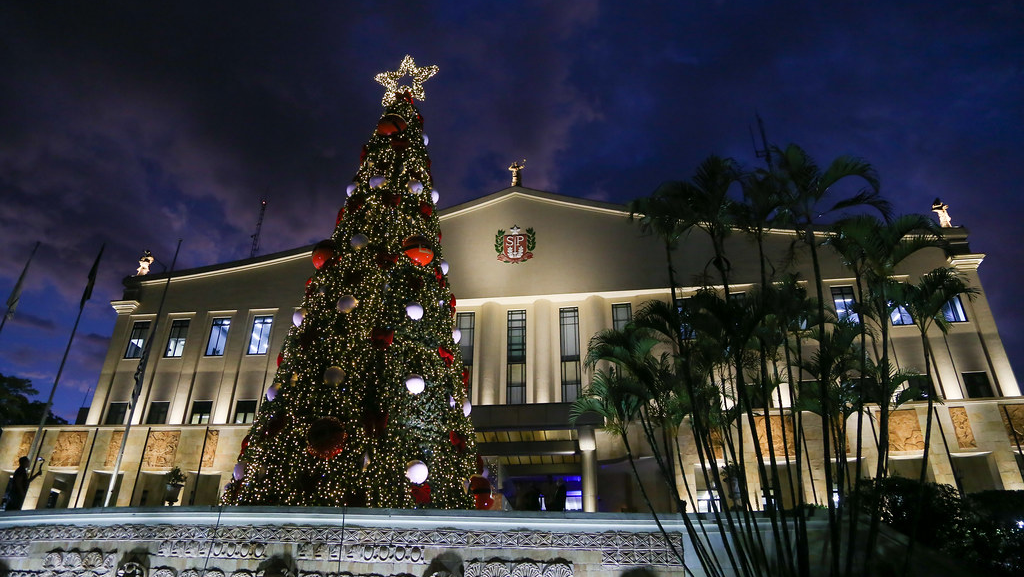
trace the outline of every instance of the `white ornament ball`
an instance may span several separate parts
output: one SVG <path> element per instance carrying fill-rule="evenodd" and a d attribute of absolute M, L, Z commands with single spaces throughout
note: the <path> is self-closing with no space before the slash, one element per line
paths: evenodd
<path fill-rule="evenodd" d="M 423 134 L 423 143 L 425 146 L 429 144 L 429 139 L 427 135 L 425 134 Z"/>
<path fill-rule="evenodd" d="M 357 233 L 351 237 L 350 241 L 350 245 L 354 248 L 358 250 L 364 248 L 368 243 L 368 239 L 365 235 L 361 233 Z"/>
<path fill-rule="evenodd" d="M 414 484 L 422 484 L 428 478 L 429 472 L 426 464 L 418 460 L 414 460 L 407 463 L 406 477 Z"/>
<path fill-rule="evenodd" d="M 415 320 L 420 320 L 424 314 L 424 310 L 421 304 L 417 302 L 409 302 L 406 307 L 406 312 L 410 319 Z"/>
<path fill-rule="evenodd" d="M 460 343 L 462 336 L 461 330 L 457 328 L 455 328 L 452 332 L 453 341 L 457 344 Z"/>
<path fill-rule="evenodd" d="M 351 293 L 340 297 L 337 303 L 337 308 L 339 312 L 346 313 L 350 313 L 358 305 L 359 301 Z"/>
<path fill-rule="evenodd" d="M 464 416 L 468 417 L 471 414 L 472 410 L 472 406 L 469 400 L 467 399 L 463 404 L 463 410 Z"/>
<path fill-rule="evenodd" d="M 409 392 L 413 394 L 419 394 L 425 390 L 425 380 L 421 375 L 415 374 L 406 375 L 405 384 Z"/>
<path fill-rule="evenodd" d="M 326 384 L 336 385 L 341 383 L 345 377 L 345 371 L 341 367 L 335 366 L 331 366 L 324 372 L 324 380 Z"/>
<path fill-rule="evenodd" d="M 351 197 L 354 193 L 357 187 L 356 183 L 350 183 L 346 188 L 346 192 L 347 196 Z"/>
<path fill-rule="evenodd" d="M 451 408 L 455 408 L 457 403 L 456 404 L 456 400 L 450 394 L 449 399 L 449 403 Z"/>
<path fill-rule="evenodd" d="M 431 190 L 431 198 L 433 203 L 436 204 L 439 200 L 439 195 L 438 190 L 435 189 Z"/>
<path fill-rule="evenodd" d="M 440 267 L 442 274 L 447 274 L 449 270 L 449 263 L 445 260 L 442 259 L 440 263 Z"/>
<path fill-rule="evenodd" d="M 276 397 L 279 391 L 279 387 L 277 383 L 275 383 L 270 386 L 266 392 L 266 397 L 268 401 L 273 401 Z"/>
<path fill-rule="evenodd" d="M 306 315 L 306 311 L 303 307 L 294 312 L 292 317 L 293 323 L 296 327 L 300 326 L 304 319 Z"/>
<path fill-rule="evenodd" d="M 423 192 L 423 185 L 420 181 L 416 180 L 410 180 L 408 187 L 411 192 L 417 194 Z"/>
<path fill-rule="evenodd" d="M 384 176 L 379 175 L 370 178 L 369 182 L 370 188 L 378 188 L 382 186 L 386 181 Z"/>
<path fill-rule="evenodd" d="M 243 478 L 245 470 L 245 466 L 244 462 L 239 461 L 234 467 L 233 472 L 233 478 L 237 481 L 239 481 Z"/>

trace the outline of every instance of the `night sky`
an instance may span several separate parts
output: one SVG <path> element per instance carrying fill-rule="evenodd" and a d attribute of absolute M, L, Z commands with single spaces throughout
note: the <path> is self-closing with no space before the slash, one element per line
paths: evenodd
<path fill-rule="evenodd" d="M 970 227 L 972 250 L 988 254 L 980 273 L 1019 379 L 1024 371 L 1024 317 L 1016 294 L 1024 283 L 1020 218 L 1024 210 L 1024 4 L 1018 1 L 826 2 L 421 2 L 279 2 L 35 2 L 3 2 L 0 15 L 0 299 L 6 300 L 36 240 L 43 242 L 28 274 L 16 316 L 0 332 L 0 373 L 30 378 L 41 392 L 49 391 L 71 329 L 89 268 L 103 242 L 107 247 L 93 299 L 88 303 L 59 391 L 56 412 L 71 420 L 96 383 L 116 315 L 107 302 L 121 297 L 121 278 L 133 273 L 143 248 L 169 266 L 177 239 L 184 238 L 178 269 L 247 258 L 262 196 L 268 201 L 260 254 L 293 248 L 327 237 L 381 108 L 376 73 L 394 69 L 407 52 L 420 66 L 437 64 L 441 71 L 425 85 L 422 111 L 442 208 L 504 189 L 510 161 L 527 158 L 524 185 L 565 195 L 623 203 L 651 193 L 663 180 L 688 178 L 701 160 L 714 152 L 758 168 L 749 130 L 759 112 L 774 144 L 798 143 L 823 163 L 841 154 L 859 155 L 875 165 L 897 213 L 927 212 L 935 196 L 948 203 L 954 224 Z"/>

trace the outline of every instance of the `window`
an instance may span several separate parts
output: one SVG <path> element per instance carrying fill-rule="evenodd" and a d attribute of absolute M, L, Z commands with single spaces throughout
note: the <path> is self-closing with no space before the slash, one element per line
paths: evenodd
<path fill-rule="evenodd" d="M 832 287 L 831 291 L 837 315 L 840 320 L 847 320 L 853 323 L 859 323 L 859 317 L 854 311 L 856 303 L 852 286 L 840 286 L 836 287 Z"/>
<path fill-rule="evenodd" d="M 272 316 L 267 315 L 265 316 L 256 316 L 254 319 L 248 350 L 248 354 L 253 355 L 266 354 L 269 346 L 269 340 L 273 318 Z"/>
<path fill-rule="evenodd" d="M 510 310 L 507 314 L 507 404 L 521 404 L 526 402 L 526 312 L 522 310 Z"/>
<path fill-rule="evenodd" d="M 231 319 L 227 317 L 213 319 L 207 347 L 205 354 L 208 356 L 223 356 L 225 351 L 226 340 L 230 326 Z"/>
<path fill-rule="evenodd" d="M 964 372 L 962 375 L 968 398 L 988 398 L 995 397 L 986 372 Z"/>
<path fill-rule="evenodd" d="M 631 304 L 629 303 L 612 304 L 612 314 L 613 330 L 622 330 L 632 321 Z"/>
<path fill-rule="evenodd" d="M 686 297 L 684 298 L 677 298 L 676 303 L 677 313 L 681 316 L 680 327 L 680 333 L 683 340 L 693 339 L 695 335 L 692 326 L 687 321 L 690 315 L 689 306 L 690 297 Z"/>
<path fill-rule="evenodd" d="M 170 403 L 166 401 L 152 401 L 150 406 L 146 421 L 146 424 L 166 424 Z"/>
<path fill-rule="evenodd" d="M 708 513 L 714 511 L 723 511 L 722 506 L 721 499 L 716 492 L 704 490 L 696 492 L 697 508 L 697 512 L 702 513 Z"/>
<path fill-rule="evenodd" d="M 457 313 L 456 325 L 461 333 L 461 338 L 459 345 L 464 366 L 469 376 L 466 386 L 466 393 L 469 397 L 472 389 L 472 370 L 474 359 L 475 313 L 469 312 L 467 313 Z"/>
<path fill-rule="evenodd" d="M 958 322 L 967 322 L 967 318 L 965 312 L 960 296 L 958 295 L 950 299 L 943 307 L 943 314 L 946 320 L 951 323 Z"/>
<path fill-rule="evenodd" d="M 234 419 L 234 424 L 247 424 L 253 422 L 257 408 L 257 400 L 239 400 L 236 404 Z"/>
<path fill-rule="evenodd" d="M 145 346 L 145 342 L 150 326 L 150 321 L 136 321 L 133 326 L 124 358 L 141 358 Z"/>
<path fill-rule="evenodd" d="M 194 401 L 189 421 L 190 424 L 208 424 L 212 410 L 212 401 L 206 400 L 204 401 Z"/>
<path fill-rule="evenodd" d="M 578 310 L 575 306 L 570 308 L 561 308 L 559 312 L 560 338 L 562 402 L 573 402 L 578 398 L 581 381 Z"/>
<path fill-rule="evenodd" d="M 914 324 L 913 318 L 907 309 L 900 305 L 896 305 L 892 304 L 896 307 L 890 312 L 890 318 L 893 326 L 905 326 Z"/>
<path fill-rule="evenodd" d="M 177 319 L 172 321 L 170 332 L 164 357 L 181 357 L 186 339 L 189 323 L 189 319 Z"/>
<path fill-rule="evenodd" d="M 919 374 L 908 376 L 906 384 L 908 388 L 916 388 L 919 394 L 911 400 L 927 400 L 931 388 L 929 385 L 929 379 L 928 375 Z"/>
<path fill-rule="evenodd" d="M 125 419 L 128 409 L 129 402 L 112 402 L 109 406 L 107 416 L 104 424 L 111 425 L 120 425 L 124 424 Z"/>

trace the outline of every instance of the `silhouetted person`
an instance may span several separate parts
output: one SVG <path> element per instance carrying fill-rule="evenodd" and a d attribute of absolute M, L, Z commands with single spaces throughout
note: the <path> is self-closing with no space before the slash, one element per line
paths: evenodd
<path fill-rule="evenodd" d="M 12 476 L 11 481 L 10 493 L 6 509 L 9 510 L 21 510 L 27 493 L 30 482 L 41 474 L 41 471 L 30 477 L 28 469 L 30 462 L 27 456 L 22 456 L 19 460 L 19 466 Z"/>
<path fill-rule="evenodd" d="M 525 510 L 534 511 L 541 511 L 541 506 L 540 498 L 541 496 L 541 491 L 536 483 L 531 483 L 525 494 L 524 499 Z"/>
<path fill-rule="evenodd" d="M 555 486 L 550 500 L 546 501 L 548 511 L 564 511 L 566 502 L 567 488 L 563 479 L 559 478 Z"/>

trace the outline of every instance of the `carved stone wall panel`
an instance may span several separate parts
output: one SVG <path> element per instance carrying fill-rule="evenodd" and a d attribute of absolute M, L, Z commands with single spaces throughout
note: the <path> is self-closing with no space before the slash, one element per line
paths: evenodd
<path fill-rule="evenodd" d="M 48 464 L 52 467 L 75 467 L 79 466 L 84 450 L 88 435 L 88 431 L 61 431 L 58 435 Z"/>
<path fill-rule="evenodd" d="M 34 438 L 35 432 L 23 432 L 17 453 L 15 455 L 11 464 L 12 468 L 17 468 L 19 465 L 19 460 L 21 456 L 28 456 Z"/>
<path fill-rule="evenodd" d="M 104 467 L 111 467 L 115 464 L 116 460 L 124 434 L 124 431 L 116 431 L 112 433 L 104 463 Z"/>
<path fill-rule="evenodd" d="M 521 552 L 524 557 L 513 562 L 520 563 L 534 551 L 557 551 L 567 555 L 577 552 L 595 552 L 600 554 L 601 566 L 613 568 L 642 565 L 675 566 L 677 561 L 661 534 L 653 532 L 554 532 L 527 530 L 389 529 L 329 526 L 225 525 L 175 525 L 45 525 L 0 528 L 0 544 L 20 551 L 34 543 L 51 542 L 129 543 L 150 550 L 155 565 L 181 565 L 177 563 L 160 563 L 156 559 L 216 559 L 226 563 L 242 563 L 241 569 L 267 559 L 273 547 L 294 546 L 297 561 L 311 563 L 346 563 L 360 565 L 401 565 L 408 568 L 429 563 L 439 550 L 490 550 L 500 555 L 510 551 Z M 509 577 L 571 577 L 572 567 L 563 568 L 550 559 L 539 566 L 540 575 L 510 573 Z M 674 546 L 682 551 L 684 537 L 679 533 L 670 533 Z M 64 563 L 64 557 L 54 557 L 50 563 Z M 520 571 L 534 571 L 527 565 L 521 565 Z M 179 571 L 178 577 L 187 577 L 188 570 Z"/>
<path fill-rule="evenodd" d="M 207 432 L 206 437 L 205 446 L 202 458 L 202 467 L 206 468 L 214 465 L 219 439 L 219 430 L 211 430 Z"/>
<path fill-rule="evenodd" d="M 565 560 L 559 560 L 551 562 L 542 562 L 530 560 L 518 560 L 510 561 L 499 559 L 482 560 L 478 559 L 466 561 L 463 573 L 464 577 L 574 577 L 573 564 Z"/>
<path fill-rule="evenodd" d="M 960 449 L 974 449 L 978 447 L 976 441 L 965 407 L 950 407 L 949 410 L 950 417 L 952 421 L 958 444 Z"/>
<path fill-rule="evenodd" d="M 770 424 L 772 431 L 771 445 L 777 458 L 783 458 L 786 454 L 794 458 L 796 454 L 795 437 L 795 426 L 791 416 L 770 416 Z M 767 463 L 769 453 L 769 440 L 764 416 L 755 416 L 755 424 L 758 440 Z"/>
<path fill-rule="evenodd" d="M 924 450 L 924 441 L 916 409 L 902 409 L 890 412 L 889 423 L 889 450 L 894 451 L 907 451 Z"/>
<path fill-rule="evenodd" d="M 1018 440 L 1024 447 L 1024 404 L 1008 404 L 999 406 L 999 413 L 1007 432 L 1011 445 L 1015 447 Z M 1009 420 L 1006 416 L 1009 415 Z"/>
<path fill-rule="evenodd" d="M 164 468 L 171 467 L 174 465 L 176 454 L 180 440 L 181 432 L 179 429 L 174 431 L 151 431 L 147 440 L 143 462 L 143 467 Z"/>

